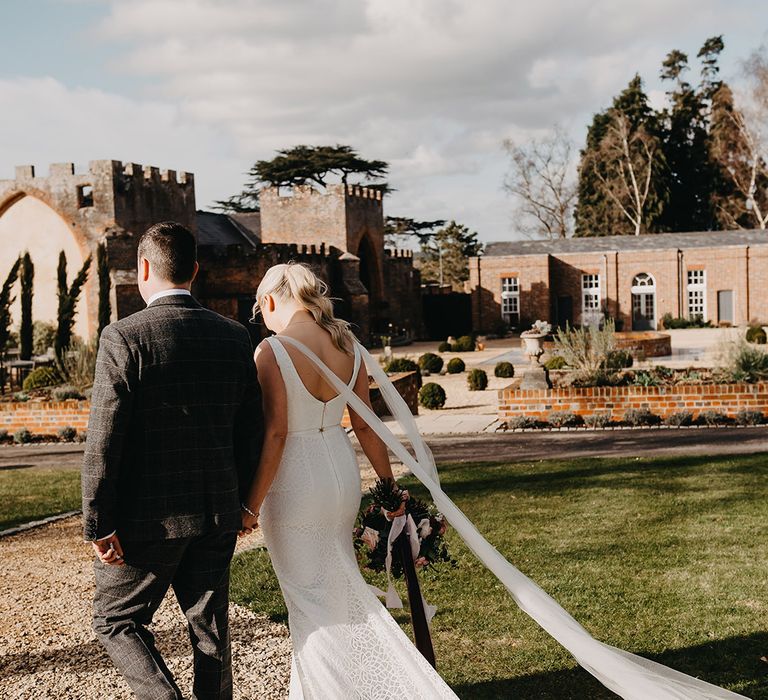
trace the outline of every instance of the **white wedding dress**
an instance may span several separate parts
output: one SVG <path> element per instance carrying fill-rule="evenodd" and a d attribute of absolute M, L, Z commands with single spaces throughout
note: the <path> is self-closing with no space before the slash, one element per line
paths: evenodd
<path fill-rule="evenodd" d="M 351 534 L 361 495 L 357 459 L 340 423 L 345 404 L 355 411 L 428 489 L 437 507 L 479 560 L 503 583 L 519 607 L 571 653 L 582 667 L 625 700 L 749 700 L 738 694 L 597 640 L 538 585 L 507 561 L 482 535 L 442 489 L 434 460 L 407 406 L 374 358 L 358 343 L 355 348 L 355 371 L 347 385 L 310 349 L 294 338 L 268 339 L 277 357 L 288 393 L 289 438 L 278 475 L 261 511 L 265 538 L 288 605 L 294 649 L 290 699 L 319 698 L 330 700 L 353 698 L 395 699 L 457 697 L 430 667 L 369 590 L 357 569 Z M 362 360 L 413 449 L 412 454 L 352 390 Z M 303 353 L 339 395 L 325 404 L 307 392 L 282 342 Z"/>
<path fill-rule="evenodd" d="M 347 399 L 340 394 L 326 403 L 316 399 L 305 387 L 281 341 L 274 337 L 268 339 L 279 366 L 287 392 L 288 436 L 278 472 L 260 511 L 260 526 L 287 605 L 292 643 L 294 648 L 289 700 L 427 700 L 457 697 L 413 645 L 361 576 L 353 545 L 352 534 L 362 495 L 358 459 L 344 429 L 340 425 Z M 356 346 L 353 376 L 347 386 L 353 387 L 361 365 L 361 354 Z"/>

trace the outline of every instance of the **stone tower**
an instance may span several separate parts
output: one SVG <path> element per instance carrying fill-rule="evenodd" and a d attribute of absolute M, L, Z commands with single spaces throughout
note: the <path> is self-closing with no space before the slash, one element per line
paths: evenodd
<path fill-rule="evenodd" d="M 35 291 L 35 317 L 39 320 L 55 320 L 55 262 L 61 249 L 67 253 L 70 280 L 87 257 L 92 254 L 94 259 L 79 310 L 77 333 L 90 337 L 97 327 L 98 290 L 95 262 L 97 244 L 106 242 L 111 270 L 113 319 L 122 317 L 142 307 L 135 280 L 137 239 L 148 226 L 159 221 L 173 219 L 195 229 L 194 177 L 189 173 L 169 170 L 112 160 L 91 161 L 87 172 L 77 174 L 72 163 L 51 164 L 48 176 L 37 176 L 33 166 L 17 166 L 15 180 L 0 180 L 0 236 L 3 240 L 0 262 L 0 277 L 18 255 L 28 249 L 36 266 Z"/>

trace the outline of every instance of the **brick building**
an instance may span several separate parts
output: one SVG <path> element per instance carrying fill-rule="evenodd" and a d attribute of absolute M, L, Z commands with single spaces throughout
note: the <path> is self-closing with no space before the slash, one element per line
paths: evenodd
<path fill-rule="evenodd" d="M 745 325 L 751 320 L 768 320 L 768 231 L 751 230 L 682 233 L 566 239 L 554 241 L 523 241 L 490 243 L 483 256 L 470 260 L 473 325 L 477 330 L 494 330 L 502 321 L 523 328 L 538 318 L 556 324 L 587 324 L 604 317 L 612 317 L 623 330 L 656 329 L 667 312 L 674 317 L 701 317 L 717 325 Z"/>
<path fill-rule="evenodd" d="M 391 325 L 418 337 L 422 332 L 420 278 L 409 253 L 393 253 L 384 249 L 384 216 L 380 193 L 364 188 L 342 185 L 330 186 L 321 192 L 305 186 L 280 193 L 270 187 L 261 192 L 261 212 L 231 215 L 196 211 L 193 175 L 117 161 L 92 161 L 86 173 L 76 173 L 72 163 L 52 164 L 48 176 L 37 176 L 32 166 L 17 167 L 15 180 L 0 180 L 0 278 L 24 250 L 29 250 L 36 265 L 34 318 L 49 321 L 56 318 L 56 265 L 60 250 L 66 250 L 71 278 L 100 242 L 106 243 L 111 271 L 111 296 L 113 316 L 117 319 L 144 307 L 135 282 L 137 238 L 154 222 L 171 219 L 189 226 L 198 238 L 201 272 L 193 290 L 205 305 L 245 323 L 250 316 L 254 292 L 266 269 L 276 263 L 294 260 L 309 263 L 330 286 L 339 315 L 353 322 L 358 336 L 367 341 L 374 334 L 388 332 Z M 82 297 L 76 332 L 86 338 L 96 330 L 98 290 L 94 266 Z M 252 326 L 255 336 L 262 332 Z"/>

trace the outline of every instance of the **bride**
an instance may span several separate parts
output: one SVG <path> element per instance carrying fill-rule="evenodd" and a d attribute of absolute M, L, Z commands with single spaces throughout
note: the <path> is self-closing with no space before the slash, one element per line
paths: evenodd
<path fill-rule="evenodd" d="M 404 700 L 457 697 L 407 638 L 360 575 L 351 537 L 362 494 L 356 453 L 340 423 L 347 405 L 356 437 L 379 477 L 392 477 L 388 447 L 429 490 L 437 506 L 472 551 L 503 583 L 520 607 L 575 656 L 579 663 L 610 689 L 627 700 L 724 700 L 744 697 L 597 641 L 547 594 L 500 555 L 441 489 L 434 461 L 408 409 L 380 367 L 354 337 L 345 321 L 335 318 L 326 285 L 302 264 L 280 264 L 269 269 L 258 288 L 254 312 L 261 312 L 266 326 L 276 334 L 259 344 L 255 356 L 263 397 L 266 433 L 259 467 L 243 509 L 243 533 L 260 526 L 288 608 L 293 649 L 289 700 L 345 700 L 349 698 Z M 371 410 L 368 390 L 369 374 L 374 378 L 387 405 L 411 443 L 413 456 Z"/>

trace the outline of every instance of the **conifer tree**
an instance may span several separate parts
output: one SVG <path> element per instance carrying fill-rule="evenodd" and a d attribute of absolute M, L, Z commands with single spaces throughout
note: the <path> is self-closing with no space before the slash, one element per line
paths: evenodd
<path fill-rule="evenodd" d="M 54 341 L 54 349 L 59 366 L 63 368 L 63 358 L 64 354 L 72 342 L 72 335 L 77 312 L 77 304 L 84 285 L 88 277 L 88 273 L 92 260 L 90 254 L 70 286 L 67 280 L 67 261 L 65 252 L 61 250 L 57 269 L 58 307 L 57 331 Z"/>
<path fill-rule="evenodd" d="M 21 269 L 21 315 L 19 337 L 20 359 L 25 360 L 31 359 L 33 352 L 33 342 L 34 328 L 32 310 L 34 288 L 34 265 L 28 250 L 22 258 Z"/>

